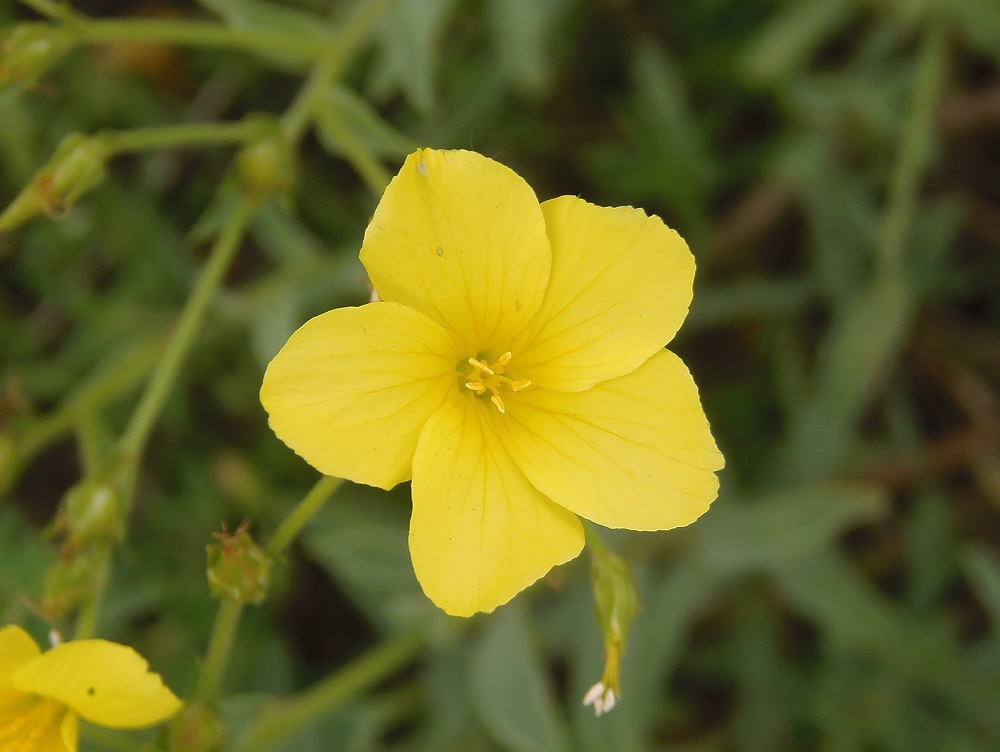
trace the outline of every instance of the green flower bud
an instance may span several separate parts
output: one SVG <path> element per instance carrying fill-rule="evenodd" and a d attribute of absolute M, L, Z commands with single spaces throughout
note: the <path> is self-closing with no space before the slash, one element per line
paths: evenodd
<path fill-rule="evenodd" d="M 272 561 L 246 530 L 244 525 L 231 534 L 225 531 L 214 535 L 220 543 L 207 546 L 208 569 L 207 574 L 211 593 L 216 598 L 232 600 L 244 604 L 259 604 L 266 598 L 270 585 Z"/>
<path fill-rule="evenodd" d="M 121 541 L 124 537 L 125 531 L 123 519 L 123 498 L 120 487 L 112 481 L 101 478 L 85 478 L 70 489 L 64 497 L 56 523 L 57 532 L 65 532 L 71 545 L 79 547 L 88 542 Z"/>
<path fill-rule="evenodd" d="M 288 189 L 294 181 L 294 153 L 281 132 L 275 129 L 271 133 L 245 147 L 239 154 L 237 160 L 238 171 L 243 191 L 259 199 L 265 199 L 279 195 Z"/>
<path fill-rule="evenodd" d="M 110 153 L 103 139 L 78 133 L 73 133 L 66 136 L 60 143 L 53 157 L 35 176 L 0 216 L 0 231 L 9 230 L 40 214 L 55 216 L 69 209 L 82 195 L 101 182 L 105 175 L 104 165 Z"/>
<path fill-rule="evenodd" d="M 14 83 L 29 87 L 34 85 L 42 74 L 62 57 L 74 46 L 76 39 L 74 34 L 64 27 L 56 26 L 46 23 L 23 23 L 0 31 L 0 85 Z"/>
<path fill-rule="evenodd" d="M 171 721 L 167 729 L 167 749 L 171 752 L 216 752 L 222 749 L 226 735 L 225 728 L 219 715 L 204 703 L 195 702 L 187 705 Z"/>
<path fill-rule="evenodd" d="M 632 623 L 639 608 L 639 601 L 630 569 L 624 561 L 589 535 L 587 540 L 593 542 L 591 546 L 591 578 L 598 621 L 602 632 L 605 652 L 605 667 L 601 680 L 588 691 L 583 700 L 585 705 L 592 705 L 597 715 L 610 711 L 621 696 L 620 681 L 620 662 L 624 653 Z"/>

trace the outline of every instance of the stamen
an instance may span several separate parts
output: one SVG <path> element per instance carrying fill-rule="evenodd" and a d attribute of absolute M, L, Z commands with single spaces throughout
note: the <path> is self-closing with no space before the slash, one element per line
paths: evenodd
<path fill-rule="evenodd" d="M 486 359 L 468 358 L 467 361 L 472 368 L 466 375 L 465 387 L 478 395 L 484 395 L 489 392 L 491 402 L 501 414 L 506 413 L 506 407 L 501 394 L 503 389 L 508 388 L 513 392 L 521 391 L 532 384 L 527 380 L 514 380 L 507 376 L 503 375 L 506 367 L 512 360 L 512 352 L 505 352 L 493 363 L 488 363 Z"/>
<path fill-rule="evenodd" d="M 468 361 L 472 366 L 485 373 L 491 375 L 495 375 L 495 371 L 490 368 L 484 361 L 480 361 L 473 358 L 469 358 Z"/>

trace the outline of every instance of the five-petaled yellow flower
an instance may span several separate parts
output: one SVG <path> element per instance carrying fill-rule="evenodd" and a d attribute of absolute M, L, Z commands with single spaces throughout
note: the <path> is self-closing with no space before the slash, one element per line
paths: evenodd
<path fill-rule="evenodd" d="M 723 465 L 689 372 L 678 357 L 664 349 L 683 321 L 691 298 L 695 262 L 684 241 L 659 219 L 636 209 L 599 207 L 568 195 L 539 204 L 531 188 L 510 169 L 473 152 L 421 150 L 411 155 L 386 191 L 365 234 L 360 256 L 382 301 L 323 313 L 298 328 L 267 368 L 260 396 L 276 435 L 321 472 L 386 489 L 412 478 L 413 507 L 408 540 L 415 573 L 426 594 L 450 615 L 494 610 L 556 565 L 578 556 L 585 541 L 579 516 L 608 527 L 658 531 L 689 524 L 704 513 L 717 494 L 716 472 Z"/>
<path fill-rule="evenodd" d="M 78 717 L 112 728 L 138 728 L 159 723 L 174 714 L 181 706 L 180 701 L 165 687 L 157 674 L 149 672 L 147 662 L 130 647 L 98 639 L 65 642 L 44 653 L 24 629 L 16 626 L 0 628 L 0 749 L 4 752 L 75 752 L 78 748 Z"/>

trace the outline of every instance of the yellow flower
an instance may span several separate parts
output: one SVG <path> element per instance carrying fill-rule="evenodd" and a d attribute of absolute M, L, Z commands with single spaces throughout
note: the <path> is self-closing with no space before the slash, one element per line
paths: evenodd
<path fill-rule="evenodd" d="M 510 169 L 472 152 L 421 150 L 411 155 L 386 191 L 365 234 L 360 256 L 382 301 L 323 313 L 297 330 L 267 368 L 260 396 L 276 435 L 321 472 L 388 489 L 412 477 L 413 508 L 408 541 L 415 573 L 426 594 L 449 614 L 462 615 L 493 610 L 557 565 L 577 556 L 585 543 L 579 516 L 608 527 L 655 531 L 686 525 L 698 518 L 716 496 L 722 459 L 712 437 L 692 378 L 679 358 L 665 349 L 687 314 L 695 263 L 684 241 L 658 219 L 634 208 L 604 208 L 568 195 L 539 204 L 531 188 Z"/>
<path fill-rule="evenodd" d="M 5 752 L 76 752 L 78 745 L 78 717 L 100 725 L 117 728 L 136 728 L 156 724 L 174 714 L 181 706 L 180 701 L 165 687 L 157 674 L 149 672 L 147 662 L 131 648 L 103 640 L 83 640 L 66 642 L 44 653 L 24 630 L 16 626 L 0 628 L 0 751 Z"/>

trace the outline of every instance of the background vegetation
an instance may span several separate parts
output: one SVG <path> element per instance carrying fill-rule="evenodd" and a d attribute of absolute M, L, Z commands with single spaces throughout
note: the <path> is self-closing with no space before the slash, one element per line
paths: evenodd
<path fill-rule="evenodd" d="M 1000 17 L 995 0 L 676 0 L 396 0 L 392 2 L 205 0 L 164 3 L 73 0 L 74 10 L 105 21 L 33 82 L 9 82 L 0 92 L 0 205 L 7 205 L 47 162 L 65 134 L 237 121 L 261 112 L 285 128 L 307 78 L 318 86 L 291 129 L 293 149 L 233 173 L 236 143 L 256 142 L 257 125 L 216 142 L 124 149 L 109 161 L 105 180 L 77 201 L 0 235 L 0 623 L 22 623 L 43 639 L 50 623 L 71 636 L 80 603 L 96 634 L 137 646 L 183 697 L 199 693 L 199 669 L 218 610 L 205 578 L 205 546 L 246 519 L 264 541 L 318 478 L 271 434 L 256 396 L 264 366 L 292 329 L 313 314 L 368 297 L 356 251 L 383 184 L 415 145 L 472 148 L 514 167 L 545 198 L 571 192 L 603 205 L 640 205 L 682 231 L 699 262 L 692 314 L 673 346 L 691 366 L 727 462 L 719 500 L 702 520 L 685 530 L 657 534 L 609 533 L 606 540 L 632 565 L 642 601 L 623 667 L 623 701 L 599 720 L 579 700 L 601 673 L 602 646 L 584 555 L 491 616 L 454 621 L 433 610 L 415 584 L 406 549 L 408 494 L 343 485 L 276 566 L 268 599 L 244 610 L 219 696 L 227 750 L 508 750 L 516 752 L 675 750 L 971 751 L 1000 749 L 1000 100 Z M 127 532 L 107 575 L 54 519 L 69 490 L 105 478 L 125 435 L 146 451 L 134 469 Z M 134 410 L 220 230 L 230 227 L 236 256 L 147 435 L 136 437 Z M 133 749 L 156 735 L 86 730 L 86 750 Z M 0 6 L 0 24 L 35 21 L 66 6 L 37 0 Z M 171 37 L 171 22 L 220 23 L 218 38 Z M 246 213 L 246 233 L 231 219 L 255 175 L 263 188 Z M 283 696 L 302 713 L 292 719 L 274 710 Z M 87 606 L 107 586 L 101 609 Z"/>

